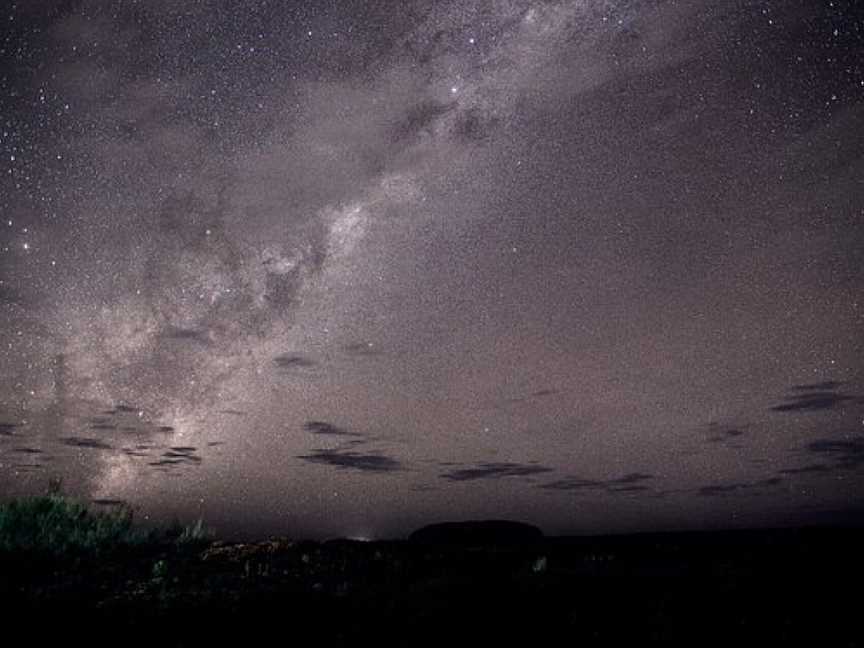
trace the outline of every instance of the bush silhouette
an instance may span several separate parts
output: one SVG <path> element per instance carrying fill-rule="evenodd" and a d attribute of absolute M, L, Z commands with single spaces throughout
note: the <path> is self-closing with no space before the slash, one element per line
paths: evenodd
<path fill-rule="evenodd" d="M 147 539 L 147 535 L 133 527 L 132 511 L 128 508 L 106 512 L 94 512 L 84 505 L 55 493 L 49 495 L 19 499 L 0 505 L 0 552 L 25 552 L 53 558 L 100 555 L 126 546 L 139 544 Z"/>

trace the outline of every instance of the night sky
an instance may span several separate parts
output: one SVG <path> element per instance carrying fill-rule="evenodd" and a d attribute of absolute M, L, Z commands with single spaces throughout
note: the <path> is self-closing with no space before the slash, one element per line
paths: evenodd
<path fill-rule="evenodd" d="M 449 519 L 506 518 L 535 523 L 549 533 L 601 533 L 664 529 L 769 526 L 864 519 L 864 189 L 864 10 L 854 1 L 579 0 L 339 1 L 20 0 L 0 12 L 0 497 L 39 493 L 58 475 L 69 493 L 105 504 L 122 499 L 151 521 L 201 518 L 221 535 L 399 536 L 423 524 Z"/>

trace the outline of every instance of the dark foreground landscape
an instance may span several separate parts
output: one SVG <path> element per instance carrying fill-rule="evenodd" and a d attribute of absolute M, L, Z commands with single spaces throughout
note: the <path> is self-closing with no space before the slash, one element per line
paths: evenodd
<path fill-rule="evenodd" d="M 429 528 L 403 540 L 366 542 L 341 539 L 321 542 L 274 539 L 253 543 L 229 543 L 206 539 L 197 526 L 144 534 L 134 531 L 129 518 L 95 514 L 55 496 L 5 506 L 0 524 L 0 589 L 7 633 L 18 628 L 39 646 L 47 637 L 86 641 L 86 645 L 208 646 L 267 640 L 268 645 L 376 645 L 381 646 L 530 645 L 564 638 L 572 646 L 652 645 L 725 646 L 734 641 L 754 645 L 863 646 L 859 590 L 864 574 L 864 530 L 827 528 L 650 534 L 600 537 L 545 537 L 528 525 L 463 523 Z"/>

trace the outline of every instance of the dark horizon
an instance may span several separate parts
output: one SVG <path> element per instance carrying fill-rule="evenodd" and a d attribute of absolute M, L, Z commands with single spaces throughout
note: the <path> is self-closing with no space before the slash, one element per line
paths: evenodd
<path fill-rule="evenodd" d="M 368 542 L 407 541 L 414 532 L 432 526 L 453 524 L 470 526 L 478 523 L 499 522 L 527 525 L 538 529 L 545 539 L 593 539 L 647 536 L 678 536 L 724 534 L 794 533 L 813 530 L 836 531 L 864 529 L 864 507 L 799 514 L 778 519 L 774 524 L 762 524 L 745 520 L 737 524 L 721 523 L 697 525 L 683 521 L 661 524 L 645 522 L 629 528 L 599 529 L 592 527 L 580 527 L 575 519 L 569 527 L 565 524 L 556 527 L 546 526 L 526 518 L 519 519 L 493 516 L 480 518 L 461 515 L 457 511 L 449 517 L 425 519 L 418 516 L 416 521 L 406 520 L 386 531 L 327 534 L 297 527 L 292 528 L 271 522 L 261 525 L 255 521 L 227 522 L 215 527 L 202 517 L 194 518 L 180 514 L 142 518 L 140 509 L 132 507 L 132 515 L 137 525 L 162 531 L 178 525 L 185 526 L 201 521 L 206 536 L 222 542 L 251 542 L 281 539 L 322 542 L 341 539 Z M 118 500 L 102 501 L 90 501 L 93 511 L 120 511 L 128 506 L 126 502 Z"/>
<path fill-rule="evenodd" d="M 512 519 L 537 525 L 548 535 L 851 524 L 864 520 L 864 21 L 856 2 L 585 2 L 577 0 L 272 2 L 31 0 L 0 12 L 0 494 L 4 498 L 41 493 L 52 476 L 80 499 L 126 501 L 149 523 L 199 519 L 225 536 L 386 537 L 452 519 Z"/>

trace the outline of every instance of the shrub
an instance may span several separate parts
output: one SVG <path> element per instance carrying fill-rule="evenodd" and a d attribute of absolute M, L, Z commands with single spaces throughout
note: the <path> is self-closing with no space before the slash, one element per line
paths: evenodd
<path fill-rule="evenodd" d="M 211 533 L 204 525 L 203 520 L 199 518 L 195 523 L 185 526 L 177 540 L 179 544 L 196 544 L 208 542 L 211 538 Z"/>
<path fill-rule="evenodd" d="M 212 534 L 210 530 L 205 527 L 203 520 L 199 519 L 191 524 L 184 525 L 178 521 L 176 521 L 164 531 L 164 537 L 170 542 L 178 546 L 196 548 L 201 545 L 209 543 L 212 539 Z"/>
<path fill-rule="evenodd" d="M 27 552 L 57 558 L 100 555 L 127 546 L 140 543 L 147 539 L 147 535 L 133 527 L 131 509 L 125 508 L 116 511 L 94 512 L 84 505 L 57 494 L 19 499 L 0 505 L 0 552 Z"/>

